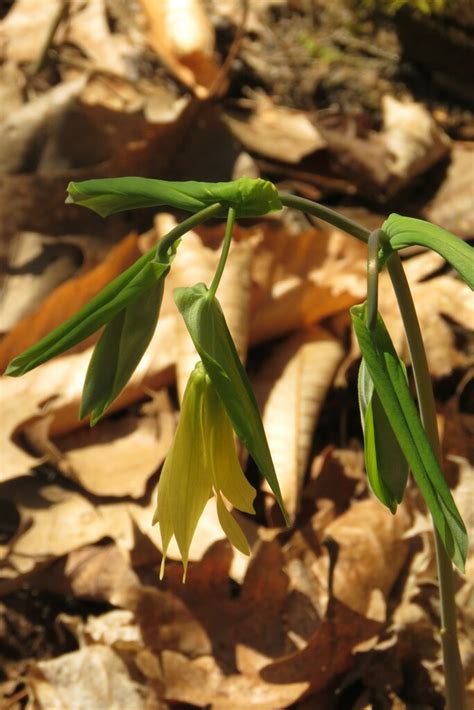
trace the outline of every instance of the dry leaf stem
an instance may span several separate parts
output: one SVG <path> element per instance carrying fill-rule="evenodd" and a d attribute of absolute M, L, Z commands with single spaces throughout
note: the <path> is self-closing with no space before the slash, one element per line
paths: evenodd
<path fill-rule="evenodd" d="M 436 419 L 436 409 L 425 349 L 419 324 L 409 286 L 399 255 L 395 253 L 386 261 L 400 310 L 407 338 L 422 422 L 433 450 L 441 463 L 441 449 Z M 464 677 L 457 636 L 457 623 L 454 590 L 454 579 L 453 568 L 435 526 L 433 526 L 438 574 L 441 611 L 441 638 L 445 675 L 446 710 L 467 710 L 467 703 L 464 688 Z"/>

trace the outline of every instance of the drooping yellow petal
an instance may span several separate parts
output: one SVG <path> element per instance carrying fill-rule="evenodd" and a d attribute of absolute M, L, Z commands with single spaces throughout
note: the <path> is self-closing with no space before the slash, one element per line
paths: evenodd
<path fill-rule="evenodd" d="M 228 417 L 217 393 L 211 384 L 208 393 L 207 405 L 204 417 L 204 425 L 209 441 L 210 470 L 215 491 L 221 491 L 227 500 L 236 508 L 244 512 L 255 513 L 253 503 L 256 492 L 247 480 L 242 470 L 236 454 L 232 428 Z"/>
<path fill-rule="evenodd" d="M 205 434 L 203 430 L 203 418 L 202 414 L 205 403 L 207 387 L 206 377 L 202 366 L 197 366 L 191 375 L 184 395 L 180 419 L 172 446 L 165 462 L 158 487 L 158 505 L 154 520 L 159 522 L 163 541 L 164 556 L 172 534 L 174 534 L 183 560 L 184 574 L 186 574 L 189 550 L 197 524 L 211 493 L 212 481 L 207 460 Z"/>
<path fill-rule="evenodd" d="M 217 492 L 217 501 L 216 499 L 218 518 L 223 530 L 229 540 L 234 547 L 244 554 L 249 555 L 250 553 L 248 542 L 241 528 L 231 513 L 227 510 L 220 494 Z"/>

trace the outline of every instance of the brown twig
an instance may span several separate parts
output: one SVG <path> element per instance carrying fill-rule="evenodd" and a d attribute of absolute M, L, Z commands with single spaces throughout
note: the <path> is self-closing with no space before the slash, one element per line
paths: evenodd
<path fill-rule="evenodd" d="M 40 72 L 44 65 L 50 48 L 60 24 L 67 12 L 69 0 L 60 0 L 60 1 L 52 18 L 47 35 L 36 60 L 29 70 L 30 75 L 34 76 Z"/>
<path fill-rule="evenodd" d="M 244 37 L 247 21 L 249 6 L 249 0 L 242 0 L 242 17 L 226 57 L 216 77 L 212 83 L 209 90 L 209 100 L 220 96 L 223 90 L 225 81 L 230 71 L 232 65 L 240 50 L 242 42 Z"/>

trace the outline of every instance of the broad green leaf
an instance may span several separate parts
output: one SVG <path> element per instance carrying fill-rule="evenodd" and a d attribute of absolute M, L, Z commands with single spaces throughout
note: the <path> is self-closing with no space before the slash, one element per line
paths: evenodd
<path fill-rule="evenodd" d="M 143 290 L 152 287 L 156 280 L 153 274 L 146 266 L 155 258 L 156 249 L 154 248 L 145 254 L 101 291 L 83 308 L 32 346 L 13 359 L 7 368 L 5 374 L 11 376 L 18 376 L 22 375 L 55 356 L 64 352 L 88 337 L 98 330 L 122 310 Z"/>
<path fill-rule="evenodd" d="M 205 285 L 201 283 L 193 287 L 175 289 L 174 298 L 177 306 L 183 317 L 188 330 L 208 374 L 220 398 L 238 436 L 247 449 L 270 486 L 287 520 L 277 478 L 257 404 L 246 373 L 241 363 L 220 306 L 216 298 L 211 298 Z"/>
<path fill-rule="evenodd" d="M 351 313 L 353 325 L 363 357 L 384 411 L 432 515 L 437 529 L 449 556 L 459 569 L 463 570 L 467 552 L 467 536 L 465 527 L 447 485 L 437 459 L 429 443 L 407 383 L 405 375 L 388 333 L 379 315 L 375 329 L 369 330 L 365 321 L 366 304 L 351 308 Z"/>
<path fill-rule="evenodd" d="M 388 236 L 391 248 L 397 250 L 413 245 L 418 245 L 426 247 L 435 251 L 448 261 L 470 287 L 474 290 L 474 249 L 460 238 L 437 226 L 422 220 L 401 216 L 397 214 L 391 214 L 382 226 L 383 232 Z"/>
<path fill-rule="evenodd" d="M 392 513 L 396 512 L 397 506 L 403 498 L 409 471 L 408 464 L 386 415 L 367 369 L 364 359 L 362 359 L 359 371 L 358 393 L 363 432 L 366 469 L 370 487 L 379 500 L 390 509 Z M 399 363 L 404 370 L 403 363 Z"/>
<path fill-rule="evenodd" d="M 235 208 L 237 217 L 252 217 L 264 215 L 272 211 L 283 209 L 276 187 L 269 181 L 244 177 L 234 181 L 219 183 L 209 183 L 193 181 L 173 182 L 137 177 L 121 177 L 117 178 L 92 180 L 69 184 L 67 202 L 84 205 L 104 217 L 114 213 L 130 209 L 163 205 L 191 212 L 197 212 L 212 204 L 219 203 L 223 206 L 218 216 L 226 216 L 229 207 Z"/>
<path fill-rule="evenodd" d="M 144 268 L 151 273 L 151 287 L 141 292 L 122 310 L 109 321 L 95 347 L 87 372 L 82 397 L 80 419 L 91 413 L 91 425 L 95 424 L 126 385 L 139 363 L 155 331 L 162 300 L 164 285 L 164 277 L 169 268 L 168 264 L 149 264 Z"/>

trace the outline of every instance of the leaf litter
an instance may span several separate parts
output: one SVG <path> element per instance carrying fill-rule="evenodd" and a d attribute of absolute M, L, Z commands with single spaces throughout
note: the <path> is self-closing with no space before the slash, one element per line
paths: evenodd
<path fill-rule="evenodd" d="M 183 239 L 165 294 L 159 326 L 140 367 L 106 419 L 92 430 L 77 422 L 80 394 L 93 340 L 18 380 L 2 379 L 2 468 L 0 488 L 1 702 L 10 708 L 166 708 L 178 706 L 270 710 L 280 708 L 442 707 L 442 680 L 433 543 L 429 520 L 413 487 L 394 518 L 374 500 L 366 484 L 359 426 L 353 403 L 356 351 L 347 326 L 346 309 L 365 298 L 365 248 L 337 231 L 286 214 L 238 227 L 219 295 L 259 399 L 292 526 L 284 530 L 264 485 L 258 491 L 256 520 L 238 516 L 253 551 L 250 560 L 229 548 L 212 505 L 207 506 L 191 548 L 187 584 L 182 586 L 178 549 L 170 545 L 167 575 L 160 584 L 161 538 L 151 524 L 156 484 L 177 420 L 180 393 L 196 357 L 173 308 L 172 288 L 211 280 L 223 234 L 223 225 L 206 225 Z M 457 140 L 448 119 L 441 128 L 432 107 L 390 85 L 390 54 L 377 59 L 381 77 L 374 81 L 372 58 L 350 90 L 347 77 L 333 91 L 349 101 L 361 90 L 363 113 L 321 110 L 309 100 L 313 89 L 323 98 L 340 66 L 329 42 L 314 50 L 314 26 L 305 3 L 295 15 L 288 3 L 249 3 L 248 26 L 240 40 L 240 58 L 226 69 L 229 34 L 236 34 L 241 10 L 231 3 L 136 3 L 134 9 L 98 0 L 68 4 L 38 74 L 31 73 L 58 4 L 14 0 L 0 30 L 1 90 L 10 109 L 1 115 L 5 136 L 1 154 L 2 256 L 34 230 L 36 243 L 73 246 L 84 254 L 84 264 L 64 262 L 56 275 L 45 263 L 25 304 L 15 303 L 15 292 L 28 290 L 19 276 L 9 277 L 8 332 L 0 344 L 2 365 L 75 311 L 169 229 L 177 216 L 145 214 L 102 222 L 62 204 L 67 180 L 121 174 L 171 177 L 180 147 L 194 156 L 190 131 L 204 113 L 204 101 L 220 86 L 221 98 L 212 129 L 212 151 L 200 151 L 199 177 L 228 178 L 230 139 L 239 159 L 310 196 L 343 201 L 374 229 L 383 219 L 372 206 L 412 189 L 411 209 L 468 239 L 473 236 L 467 205 L 470 142 Z M 419 312 L 437 394 L 448 478 L 471 533 L 472 419 L 468 406 L 472 296 L 435 255 L 411 252 L 404 261 Z M 465 578 L 457 576 L 460 637 L 468 691 L 474 698 L 472 634 L 473 556 L 470 549 Z M 392 292 L 382 273 L 380 308 L 402 358 L 408 359 Z M 335 18 L 345 26 L 336 41 L 361 59 L 338 3 L 320 15 L 330 27 Z M 445 180 L 434 176 L 448 156 L 453 156 Z M 286 31 L 287 41 L 300 37 L 290 52 L 280 44 Z M 420 190 L 420 176 L 435 187 L 429 195 Z M 245 71 L 262 91 L 245 86 Z M 381 85 L 388 96 L 371 104 Z M 258 485 L 251 461 L 247 475 Z M 269 57 L 282 69 L 278 80 Z"/>

